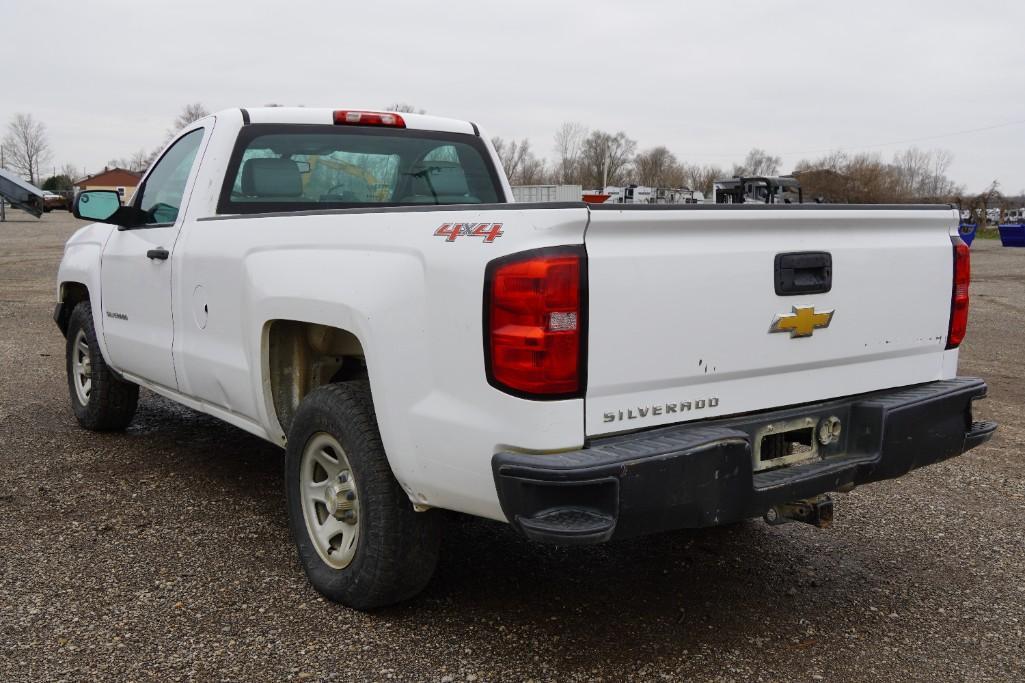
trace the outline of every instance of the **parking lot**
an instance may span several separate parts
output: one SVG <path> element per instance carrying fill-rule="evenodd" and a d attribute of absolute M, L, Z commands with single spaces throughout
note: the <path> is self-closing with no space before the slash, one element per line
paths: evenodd
<path fill-rule="evenodd" d="M 997 240 L 977 240 L 973 249 L 972 313 L 960 371 L 988 379 L 991 397 L 979 405 L 982 417 L 1002 423 L 993 441 L 963 457 L 837 497 L 836 524 L 828 532 L 797 524 L 772 528 L 756 520 L 725 529 L 677 533 L 597 547 L 555 548 L 528 544 L 501 525 L 453 516 L 436 576 L 421 598 L 367 615 L 325 602 L 307 585 L 288 536 L 282 485 L 282 452 L 253 436 L 143 391 L 135 422 L 127 433 L 99 434 L 80 430 L 70 410 L 64 372 L 64 341 L 51 319 L 61 245 L 79 223 L 63 210 L 36 220 L 12 210 L 0 231 L 0 681 L 85 680 L 274 680 L 547 681 L 1022 680 L 1025 658 L 1025 249 L 1003 249 Z"/>

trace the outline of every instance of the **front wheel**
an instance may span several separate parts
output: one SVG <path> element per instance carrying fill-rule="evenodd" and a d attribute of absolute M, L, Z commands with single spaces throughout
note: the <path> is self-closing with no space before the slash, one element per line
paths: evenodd
<path fill-rule="evenodd" d="M 328 598 L 357 609 L 366 610 L 407 599 L 420 592 L 432 576 L 437 561 L 440 537 L 440 523 L 437 511 L 415 512 L 408 497 L 392 474 L 379 435 L 368 382 L 352 381 L 322 386 L 303 398 L 289 431 L 285 462 L 286 496 L 290 527 L 304 569 L 313 587 Z"/>
<path fill-rule="evenodd" d="M 66 368 L 70 398 L 75 415 L 81 426 L 94 431 L 122 430 L 130 424 L 137 407 L 139 386 L 118 377 L 107 365 L 98 346 L 91 307 L 89 301 L 82 301 L 75 306 L 69 319 L 66 341 Z"/>

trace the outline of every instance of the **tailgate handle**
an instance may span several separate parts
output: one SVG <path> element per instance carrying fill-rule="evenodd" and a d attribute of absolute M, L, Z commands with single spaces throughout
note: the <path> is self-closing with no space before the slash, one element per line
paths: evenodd
<path fill-rule="evenodd" d="M 825 293 L 831 291 L 832 277 L 831 253 L 826 252 L 793 252 L 775 254 L 775 293 L 780 296 Z"/>

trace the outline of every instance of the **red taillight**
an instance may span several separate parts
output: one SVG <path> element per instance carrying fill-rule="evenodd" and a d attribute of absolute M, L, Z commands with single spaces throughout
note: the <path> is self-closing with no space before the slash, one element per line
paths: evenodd
<path fill-rule="evenodd" d="M 946 349 L 958 348 L 964 338 L 967 328 L 969 305 L 970 261 L 970 249 L 959 237 L 955 237 L 953 248 L 954 259 L 953 270 L 953 281 L 951 301 L 951 310 Z"/>
<path fill-rule="evenodd" d="M 489 382 L 505 392 L 529 398 L 569 398 L 581 396 L 584 390 L 586 291 L 586 256 L 583 247 L 558 247 L 527 252 L 499 259 L 488 265 L 485 286 L 484 326 L 486 362 Z"/>
<path fill-rule="evenodd" d="M 380 126 L 387 127 L 405 128 L 405 121 L 401 115 L 393 113 L 346 110 L 337 110 L 333 112 L 333 119 L 335 124 L 340 125 Z"/>

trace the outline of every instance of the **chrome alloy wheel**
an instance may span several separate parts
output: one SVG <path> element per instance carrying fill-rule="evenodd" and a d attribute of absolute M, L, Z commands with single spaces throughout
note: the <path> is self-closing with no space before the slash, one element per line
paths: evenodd
<path fill-rule="evenodd" d="M 301 504 L 308 534 L 322 560 L 333 569 L 343 569 L 350 564 L 355 555 L 359 538 L 359 500 L 350 465 L 345 453 L 337 439 L 325 432 L 317 432 L 308 440 L 303 453 L 300 472 Z"/>
<path fill-rule="evenodd" d="M 79 402 L 84 406 L 88 405 L 92 386 L 92 374 L 91 361 L 88 340 L 84 329 L 79 329 L 73 343 L 71 362 L 74 388 Z"/>

